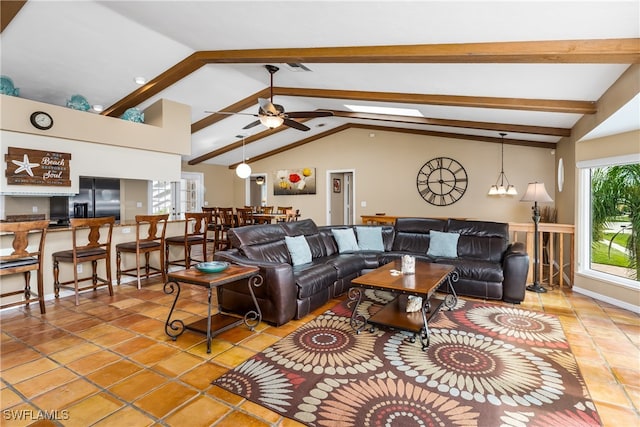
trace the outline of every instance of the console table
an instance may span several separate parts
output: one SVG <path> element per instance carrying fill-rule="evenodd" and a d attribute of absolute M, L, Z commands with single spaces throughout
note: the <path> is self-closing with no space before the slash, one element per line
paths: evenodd
<path fill-rule="evenodd" d="M 193 268 L 176 271 L 168 273 L 168 280 L 164 287 L 165 294 L 171 294 L 175 292 L 175 298 L 165 324 L 165 331 L 174 341 L 187 329 L 206 334 L 207 338 L 207 353 L 211 353 L 211 341 L 212 337 L 244 322 L 252 332 L 262 319 L 261 312 L 252 288 L 261 286 L 263 279 L 258 273 L 259 268 L 246 266 L 230 265 L 227 269 L 219 273 L 205 273 Z M 212 291 L 220 285 L 237 282 L 239 287 L 246 278 L 247 285 L 255 306 L 255 310 L 250 310 L 243 317 L 222 313 L 218 307 L 218 313 L 212 315 Z M 180 282 L 208 288 L 208 310 L 207 317 L 186 325 L 179 319 L 171 320 L 180 292 Z"/>

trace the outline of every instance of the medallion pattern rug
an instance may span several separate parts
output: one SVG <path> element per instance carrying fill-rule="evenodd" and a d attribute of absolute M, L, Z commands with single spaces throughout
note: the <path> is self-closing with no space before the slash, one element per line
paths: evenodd
<path fill-rule="evenodd" d="M 295 420 L 311 426 L 585 426 L 600 426 L 601 422 L 556 316 L 520 308 L 470 302 L 459 299 L 455 310 L 438 312 L 429 323 L 431 334 L 429 347 L 423 352 L 418 338 L 412 344 L 409 333 L 390 330 L 354 332 L 349 323 L 351 312 L 347 301 L 339 304 L 247 361 L 215 380 L 214 384 Z M 359 309 L 365 314 L 372 314 L 391 298 L 386 292 L 368 291 Z"/>

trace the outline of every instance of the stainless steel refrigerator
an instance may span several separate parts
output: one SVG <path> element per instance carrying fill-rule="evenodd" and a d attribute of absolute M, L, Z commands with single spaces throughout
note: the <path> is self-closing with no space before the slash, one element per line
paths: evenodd
<path fill-rule="evenodd" d="M 79 194 L 70 198 L 69 209 L 70 217 L 75 218 L 84 217 L 89 218 L 114 216 L 117 221 L 120 220 L 120 180 L 112 178 L 86 177 L 80 177 L 79 186 Z"/>

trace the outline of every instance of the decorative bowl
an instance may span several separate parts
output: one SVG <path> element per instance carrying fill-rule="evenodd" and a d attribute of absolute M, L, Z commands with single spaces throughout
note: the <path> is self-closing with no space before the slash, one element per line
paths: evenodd
<path fill-rule="evenodd" d="M 229 264 L 228 262 L 218 261 L 213 261 L 209 262 L 203 262 L 195 265 L 195 268 L 202 272 L 207 273 L 216 273 L 221 272 L 228 268 Z"/>
<path fill-rule="evenodd" d="M 75 110 L 84 111 L 88 111 L 91 107 L 87 100 L 81 95 L 76 95 L 78 94 L 70 96 L 72 97 L 67 102 L 67 107 Z"/>
<path fill-rule="evenodd" d="M 144 121 L 144 113 L 139 109 L 135 107 L 133 107 L 128 109 L 119 117 L 125 120 L 132 121 L 130 122 L 143 123 Z"/>

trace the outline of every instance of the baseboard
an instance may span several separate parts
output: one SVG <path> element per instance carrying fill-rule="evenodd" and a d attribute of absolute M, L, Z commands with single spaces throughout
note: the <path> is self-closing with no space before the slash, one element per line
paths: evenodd
<path fill-rule="evenodd" d="M 640 306 L 634 305 L 627 302 L 623 301 L 604 295 L 576 286 L 575 285 L 572 289 L 574 292 L 579 293 L 597 300 L 599 300 L 621 308 L 628 310 L 637 314 L 640 314 Z"/>

